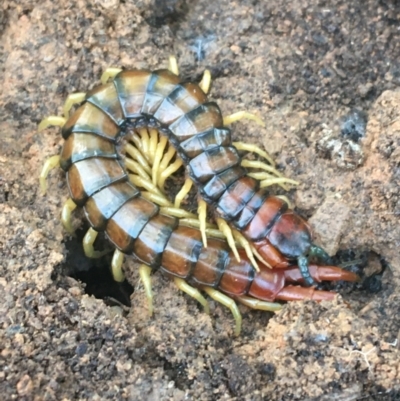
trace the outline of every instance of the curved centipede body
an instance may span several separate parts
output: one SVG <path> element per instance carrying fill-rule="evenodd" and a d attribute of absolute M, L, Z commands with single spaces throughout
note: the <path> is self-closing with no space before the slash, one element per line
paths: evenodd
<path fill-rule="evenodd" d="M 326 260 L 327 256 L 322 250 L 312 244 L 310 231 L 305 221 L 288 207 L 287 203 L 280 198 L 268 196 L 267 189 L 260 188 L 259 181 L 247 175 L 246 170 L 240 165 L 241 159 L 232 142 L 230 130 L 224 127 L 224 121 L 219 106 L 214 102 L 210 102 L 200 86 L 194 83 L 182 83 L 178 76 L 167 70 L 151 71 L 135 70 L 137 71 L 123 71 L 116 75 L 112 82 L 97 88 L 87 94 L 85 104 L 74 114 L 78 120 L 69 120 L 63 130 L 64 138 L 70 133 L 85 130 L 86 126 L 79 126 L 78 121 L 89 122 L 89 118 L 95 119 L 98 113 L 103 115 L 99 118 L 105 126 L 96 128 L 105 130 L 111 138 L 118 136 L 127 124 L 138 126 L 154 126 L 167 137 L 187 167 L 188 174 L 197 186 L 201 197 L 215 208 L 216 213 L 242 233 L 271 267 L 286 267 L 292 264 L 291 260 L 297 260 L 307 284 L 314 284 L 308 273 L 308 253 L 314 253 Z"/>
<path fill-rule="evenodd" d="M 274 300 L 313 299 L 332 299 L 333 293 L 287 284 L 304 282 L 304 278 L 314 280 L 358 280 L 355 275 L 333 266 L 307 266 L 308 275 L 301 274 L 297 266 L 288 267 L 291 259 L 303 256 L 311 246 L 310 234 L 305 222 L 289 208 L 284 201 L 276 197 L 268 197 L 265 190 L 259 188 L 258 181 L 246 175 L 246 171 L 240 164 L 240 157 L 231 140 L 230 130 L 224 127 L 221 111 L 216 103 L 209 102 L 203 90 L 196 83 L 182 83 L 177 75 L 168 70 L 147 71 L 143 70 L 121 71 L 111 81 L 88 92 L 82 104 L 62 126 L 62 135 L 65 140 L 58 162 L 67 175 L 67 182 L 73 206 L 83 207 L 88 222 L 95 232 L 103 232 L 117 249 L 114 258 L 120 260 L 122 254 L 133 255 L 145 266 L 153 270 L 159 269 L 174 277 L 178 287 L 206 305 L 206 300 L 190 285 L 203 289 L 212 297 L 231 308 L 236 320 L 236 333 L 240 331 L 240 315 L 231 297 L 253 308 L 278 310 L 279 304 L 271 304 Z M 158 205 L 143 197 L 140 191 L 130 180 L 125 164 L 118 150 L 119 139 L 130 129 L 137 129 L 141 127 L 154 127 L 167 138 L 187 166 L 190 177 L 198 186 L 201 196 L 211 203 L 224 219 L 242 231 L 257 247 L 268 262 L 276 269 L 255 271 L 247 255 L 241 250 L 239 262 L 225 240 L 208 238 L 207 248 L 203 243 L 201 233 L 198 229 L 180 224 L 179 218 L 163 213 Z M 142 274 L 149 282 L 149 271 Z"/>

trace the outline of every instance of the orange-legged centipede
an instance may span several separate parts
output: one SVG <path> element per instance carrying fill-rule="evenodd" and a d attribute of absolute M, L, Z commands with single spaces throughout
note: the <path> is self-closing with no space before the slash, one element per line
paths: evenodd
<path fill-rule="evenodd" d="M 311 246 L 309 230 L 303 220 L 287 208 L 286 203 L 277 197 L 268 198 L 265 191 L 257 189 L 258 181 L 246 175 L 245 169 L 239 165 L 240 158 L 231 141 L 230 131 L 224 127 L 220 110 L 214 102 L 208 102 L 205 94 L 198 84 L 180 82 L 178 75 L 168 70 L 147 71 L 134 70 L 118 72 L 110 83 L 104 84 L 88 92 L 84 98 L 76 97 L 84 102 L 67 121 L 54 116 L 42 121 L 40 128 L 50 125 L 61 125 L 65 142 L 60 156 L 52 159 L 46 164 L 41 176 L 42 184 L 50 168 L 58 164 L 65 170 L 71 198 L 63 209 L 63 219 L 68 227 L 71 211 L 77 206 L 83 207 L 88 221 L 92 228 L 87 239 L 89 249 L 98 232 L 104 232 L 117 249 L 113 258 L 114 275 L 118 278 L 123 254 L 132 254 L 143 263 L 140 270 L 147 292 L 151 292 L 150 271 L 158 268 L 175 277 L 176 285 L 203 304 L 208 305 L 202 295 L 185 281 L 204 290 L 212 297 L 230 308 L 237 322 L 236 332 L 240 331 L 240 314 L 234 302 L 216 289 L 253 308 L 276 310 L 279 306 L 269 303 L 277 299 L 332 299 L 334 294 L 309 288 L 286 286 L 286 282 L 294 282 L 344 279 L 350 281 L 358 279 L 354 274 L 332 266 L 309 266 L 304 254 Z M 177 217 L 161 213 L 159 206 L 144 198 L 136 187 L 130 181 L 124 164 L 117 149 L 117 143 L 129 128 L 136 129 L 152 127 L 167 137 L 189 169 L 190 176 L 199 186 L 201 195 L 214 202 L 217 210 L 232 210 L 222 215 L 247 234 L 271 266 L 287 269 L 255 271 L 247 255 L 241 250 L 239 262 L 224 240 L 210 238 L 205 248 L 200 230 L 180 225 Z M 294 266 L 289 268 L 289 257 L 298 257 L 301 270 Z"/>

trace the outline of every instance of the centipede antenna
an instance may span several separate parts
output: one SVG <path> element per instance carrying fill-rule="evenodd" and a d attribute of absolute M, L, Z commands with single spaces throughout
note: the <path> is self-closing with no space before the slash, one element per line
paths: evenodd
<path fill-rule="evenodd" d="M 316 283 L 312 277 L 309 270 L 309 262 L 307 257 L 302 255 L 297 260 L 299 269 L 304 280 L 306 285 L 309 286 L 314 286 L 317 284 Z"/>
<path fill-rule="evenodd" d="M 322 262 L 329 265 L 332 265 L 333 263 L 332 259 L 328 253 L 322 248 L 314 244 L 312 244 L 310 248 L 309 255 L 310 259 L 312 257 L 314 257 L 318 259 Z"/>

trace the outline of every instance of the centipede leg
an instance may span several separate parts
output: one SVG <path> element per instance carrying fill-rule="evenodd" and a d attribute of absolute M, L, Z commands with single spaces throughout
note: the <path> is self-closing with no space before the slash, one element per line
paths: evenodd
<path fill-rule="evenodd" d="M 226 295 L 210 287 L 204 287 L 203 289 L 211 298 L 225 306 L 229 308 L 234 318 L 236 323 L 235 330 L 235 335 L 237 336 L 240 334 L 242 322 L 242 317 L 240 312 L 234 300 Z"/>
<path fill-rule="evenodd" d="M 136 160 L 143 169 L 150 174 L 151 170 L 150 166 L 147 161 L 145 156 L 135 147 L 130 144 L 126 144 L 124 148 L 127 154 L 129 154 L 132 158 Z"/>
<path fill-rule="evenodd" d="M 282 305 L 278 303 L 276 303 L 264 301 L 250 297 L 246 296 L 239 296 L 234 298 L 236 299 L 236 300 L 250 308 L 258 310 L 276 312 L 282 309 Z"/>
<path fill-rule="evenodd" d="M 169 59 L 169 68 L 168 66 L 169 71 L 178 76 L 179 76 L 179 69 L 176 57 L 174 56 L 170 56 Z"/>
<path fill-rule="evenodd" d="M 155 129 L 149 129 L 150 136 L 149 149 L 149 157 L 151 165 L 155 164 L 154 163 L 154 159 L 157 147 L 157 145 L 159 141 L 158 131 Z"/>
<path fill-rule="evenodd" d="M 175 198 L 174 205 L 177 208 L 179 208 L 183 199 L 187 196 L 191 189 L 193 185 L 193 181 L 191 179 L 187 178 L 186 178 L 185 182 L 181 189 L 178 193 Z"/>
<path fill-rule="evenodd" d="M 176 159 L 175 161 L 164 170 L 160 173 L 159 180 L 159 184 L 158 184 L 161 189 L 164 190 L 165 182 L 167 179 L 169 177 L 174 173 L 183 165 L 183 161 L 180 159 Z"/>
<path fill-rule="evenodd" d="M 148 302 L 148 306 L 149 314 L 151 317 L 153 313 L 153 295 L 151 281 L 151 269 L 148 265 L 142 264 L 139 268 L 139 274 L 145 290 L 145 294 Z"/>
<path fill-rule="evenodd" d="M 209 70 L 205 70 L 203 74 L 202 80 L 200 81 L 199 86 L 203 91 L 206 95 L 209 91 L 211 86 L 211 73 Z"/>
<path fill-rule="evenodd" d="M 66 231 L 72 235 L 73 235 L 75 231 L 73 227 L 72 228 L 71 218 L 72 212 L 76 209 L 77 205 L 75 204 L 71 198 L 69 198 L 65 203 L 62 209 L 61 217 L 61 221 Z"/>
<path fill-rule="evenodd" d="M 233 142 L 233 146 L 238 150 L 250 152 L 255 153 L 267 160 L 271 166 L 275 166 L 275 163 L 271 156 L 265 151 L 258 146 L 253 144 L 250 144 L 242 142 Z"/>
<path fill-rule="evenodd" d="M 198 203 L 198 218 L 200 223 L 200 227 L 199 227 L 202 237 L 203 244 L 206 249 L 207 247 L 206 224 L 207 208 L 207 204 L 202 198 Z"/>
<path fill-rule="evenodd" d="M 115 77 L 118 73 L 122 71 L 122 69 L 121 68 L 109 67 L 111 68 L 107 68 L 103 73 L 100 79 L 100 80 L 103 85 L 106 84 L 109 79 Z"/>
<path fill-rule="evenodd" d="M 39 179 L 41 189 L 43 194 L 45 194 L 47 190 L 47 178 L 50 171 L 55 168 L 60 166 L 60 157 L 61 156 L 57 155 L 51 157 L 47 159 L 43 166 Z"/>
<path fill-rule="evenodd" d="M 241 162 L 241 166 L 247 168 L 251 168 L 264 170 L 264 172 L 252 173 L 247 174 L 254 178 L 259 180 L 266 179 L 276 179 L 277 177 L 285 179 L 274 183 L 278 183 L 283 189 L 288 190 L 288 187 L 284 184 L 286 183 L 295 185 L 298 184 L 297 181 L 292 180 L 285 177 L 278 171 L 275 167 L 260 161 L 256 161 L 243 159 Z"/>
<path fill-rule="evenodd" d="M 238 231 L 234 229 L 232 229 L 232 233 L 235 240 L 239 245 L 241 245 L 249 259 L 256 271 L 260 271 L 260 269 L 254 257 L 253 249 L 252 248 L 249 241 Z M 265 260 L 263 264 L 266 264 Z"/>
<path fill-rule="evenodd" d="M 111 265 L 113 278 L 117 282 L 122 282 L 125 280 L 125 276 L 122 267 L 124 259 L 124 255 L 120 250 L 116 249 L 114 252 Z"/>
<path fill-rule="evenodd" d="M 165 149 L 168 142 L 168 138 L 164 136 L 160 137 L 160 141 L 157 145 L 156 151 L 155 153 L 154 160 L 152 168 L 152 181 L 155 186 L 158 182 L 159 170 L 160 165 Z"/>
<path fill-rule="evenodd" d="M 247 119 L 255 121 L 259 126 L 265 127 L 265 123 L 262 120 L 262 119 L 255 115 L 246 111 L 240 111 L 235 113 L 234 113 L 223 118 L 223 122 L 225 126 L 229 125 L 235 122 L 243 119 Z"/>
<path fill-rule="evenodd" d="M 49 116 L 41 121 L 38 126 L 38 130 L 39 132 L 51 126 L 60 126 L 60 127 L 64 126 L 66 122 L 66 118 L 58 116 Z"/>
<path fill-rule="evenodd" d="M 73 106 L 74 105 L 82 102 L 85 100 L 86 94 L 81 92 L 79 93 L 70 94 L 67 98 L 64 104 L 63 109 L 63 113 L 65 118 L 68 119 L 69 115 L 69 112 Z"/>
<path fill-rule="evenodd" d="M 109 250 L 99 251 L 94 250 L 94 249 L 93 245 L 99 233 L 92 228 L 89 228 L 89 229 L 85 235 L 83 241 L 83 246 L 85 255 L 90 258 L 98 258 L 103 256 L 108 253 L 109 253 Z"/>
<path fill-rule="evenodd" d="M 207 301 L 200 292 L 199 290 L 193 287 L 188 284 L 183 279 L 175 277 L 174 281 L 177 287 L 188 295 L 195 299 L 203 306 L 204 310 L 205 313 L 209 314 L 210 312 L 209 305 Z"/>
<path fill-rule="evenodd" d="M 226 222 L 226 221 L 221 218 L 216 218 L 216 222 L 219 229 L 224 235 L 227 241 L 229 246 L 234 254 L 237 261 L 240 262 L 240 258 L 235 242 L 231 228 L 230 228 Z"/>

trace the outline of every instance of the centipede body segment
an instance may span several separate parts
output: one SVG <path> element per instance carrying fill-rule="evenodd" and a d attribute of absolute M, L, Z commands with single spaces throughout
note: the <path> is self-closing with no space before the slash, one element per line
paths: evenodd
<path fill-rule="evenodd" d="M 310 250 L 325 256 L 311 241 L 311 236 L 306 223 L 288 207 L 287 203 L 277 197 L 268 197 L 267 190 L 260 187 L 260 181 L 247 175 L 247 171 L 241 164 L 241 157 L 232 143 L 230 130 L 224 126 L 224 120 L 217 104 L 209 101 L 200 86 L 194 83 L 181 83 L 179 76 L 168 70 L 134 70 L 118 72 L 111 82 L 100 85 L 87 93 L 82 104 L 66 121 L 51 117 L 43 121 L 41 128 L 51 124 L 61 125 L 64 144 L 60 157 L 47 163 L 41 177 L 42 188 L 49 169 L 59 164 L 66 173 L 70 197 L 63 210 L 63 221 L 68 226 L 70 214 L 76 206 L 82 207 L 92 230 L 87 242 L 89 250 L 98 232 L 104 232 L 116 249 L 113 261 L 113 270 L 120 270 L 122 254 L 133 255 L 145 266 L 153 270 L 159 269 L 174 277 L 178 287 L 205 304 L 193 287 L 203 288 L 211 297 L 231 308 L 236 320 L 236 332 L 240 331 L 240 320 L 233 305 L 221 292 L 249 306 L 264 309 L 276 310 L 280 307 L 270 302 L 281 299 L 332 299 L 334 294 L 309 288 L 287 285 L 288 281 L 297 283 L 336 279 L 357 280 L 355 275 L 332 266 L 308 266 L 308 254 Z M 202 198 L 214 207 L 217 213 L 249 239 L 257 250 L 274 269 L 263 269 L 257 273 L 245 252 L 239 249 L 239 262 L 226 241 L 208 237 L 206 247 L 199 229 L 182 225 L 179 217 L 165 213 L 154 201 L 162 200 L 162 194 L 153 183 L 161 184 L 162 167 L 171 166 L 168 151 L 163 153 L 168 141 L 187 169 L 190 179 L 196 184 Z M 122 138 L 128 130 L 140 131 L 144 149 L 137 151 L 151 160 L 154 173 L 145 166 L 144 162 L 130 162 L 138 174 L 136 180 L 130 175 L 118 149 Z M 141 272 L 147 283 L 148 294 L 150 284 L 149 269 L 143 268 Z M 136 185 L 150 188 L 150 196 L 144 197 Z M 152 130 L 168 139 L 160 145 Z M 289 267 L 297 258 L 302 274 L 297 266 Z M 201 84 L 205 88 L 210 85 L 206 78 Z M 81 94 L 74 99 L 82 100 Z"/>

